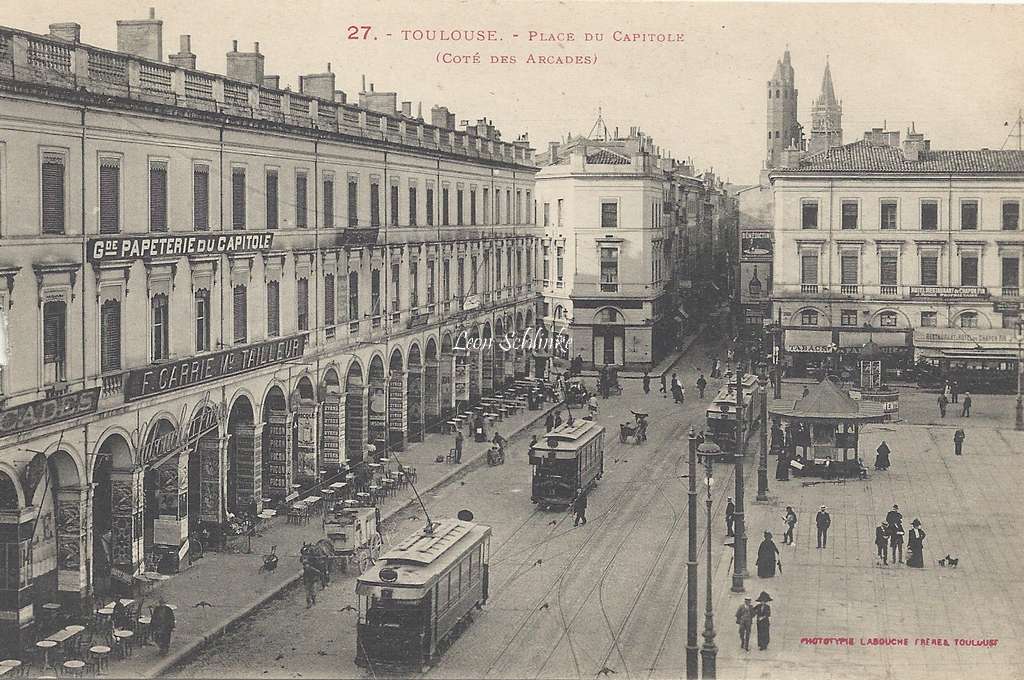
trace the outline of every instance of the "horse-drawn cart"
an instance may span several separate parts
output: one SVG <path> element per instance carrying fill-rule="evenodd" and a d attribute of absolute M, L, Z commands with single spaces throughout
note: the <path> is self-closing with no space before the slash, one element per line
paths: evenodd
<path fill-rule="evenodd" d="M 641 444 L 647 440 L 647 420 L 648 414 L 642 413 L 632 412 L 635 418 L 635 425 L 624 423 L 620 423 L 620 441 L 625 444 L 631 436 L 634 444 Z"/>
<path fill-rule="evenodd" d="M 324 526 L 325 538 L 319 542 L 326 554 L 344 574 L 351 564 L 359 574 L 370 566 L 378 559 L 383 546 L 383 541 L 377 522 L 377 516 L 375 507 L 344 507 L 339 503 L 334 510 L 325 514 Z"/>

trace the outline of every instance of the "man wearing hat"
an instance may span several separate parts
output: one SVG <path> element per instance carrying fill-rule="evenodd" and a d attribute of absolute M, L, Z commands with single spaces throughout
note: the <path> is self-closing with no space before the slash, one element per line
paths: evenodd
<path fill-rule="evenodd" d="M 759 650 L 767 650 L 770 640 L 770 624 L 771 608 L 768 603 L 772 600 L 771 596 L 763 590 L 756 600 L 759 604 L 754 607 L 754 613 L 757 629 L 757 641 Z"/>
<path fill-rule="evenodd" d="M 819 511 L 816 516 L 817 538 L 817 549 L 825 548 L 827 544 L 827 534 L 831 521 L 830 516 L 826 509 L 826 505 L 821 505 Z"/>
<path fill-rule="evenodd" d="M 154 638 L 158 645 L 162 655 L 166 655 L 168 651 L 172 632 L 175 625 L 175 617 L 173 612 L 167 604 L 165 598 L 160 596 L 158 605 L 152 611 L 150 625 Z"/>
<path fill-rule="evenodd" d="M 736 613 L 736 623 L 738 624 L 741 649 L 749 652 L 749 640 L 754 617 L 754 607 L 750 597 L 745 597 L 743 603 L 738 609 Z"/>
<path fill-rule="evenodd" d="M 889 526 L 886 521 L 882 521 L 875 531 L 875 541 L 878 558 L 882 560 L 883 564 L 887 565 L 888 539 Z"/>
<path fill-rule="evenodd" d="M 728 497 L 725 512 L 725 519 L 727 531 L 727 537 L 734 537 L 735 505 L 732 497 Z"/>

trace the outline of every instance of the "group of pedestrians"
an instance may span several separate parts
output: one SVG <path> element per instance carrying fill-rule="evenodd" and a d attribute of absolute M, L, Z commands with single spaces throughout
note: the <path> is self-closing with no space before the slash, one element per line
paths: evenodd
<path fill-rule="evenodd" d="M 738 624 L 741 649 L 749 652 L 749 643 L 752 626 L 756 623 L 758 649 L 763 651 L 768 648 L 770 640 L 770 628 L 771 606 L 772 597 L 763 590 L 757 598 L 757 605 L 753 604 L 750 597 L 746 597 L 736 613 L 736 623 Z"/>
<path fill-rule="evenodd" d="M 937 398 L 937 402 L 941 418 L 945 418 L 949 404 L 959 402 L 958 386 L 956 381 L 946 381 L 945 385 Z M 964 393 L 960 415 L 962 417 L 970 417 L 973 401 L 969 391 Z"/>
<path fill-rule="evenodd" d="M 904 539 L 906 535 L 907 555 L 906 563 L 908 567 L 923 568 L 923 543 L 926 534 L 921 527 L 921 521 L 915 518 L 911 523 L 910 533 L 904 532 L 903 517 L 898 505 L 893 505 L 892 509 L 887 513 L 886 517 L 875 530 L 875 543 L 878 557 L 884 566 L 889 564 L 889 553 L 891 549 L 891 558 L 894 565 L 904 562 Z"/>

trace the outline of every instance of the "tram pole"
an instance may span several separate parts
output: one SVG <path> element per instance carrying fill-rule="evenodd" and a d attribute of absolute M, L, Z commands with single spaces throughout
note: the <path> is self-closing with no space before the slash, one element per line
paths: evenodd
<path fill-rule="evenodd" d="M 734 458 L 735 462 L 735 481 L 734 564 L 731 592 L 744 592 L 744 579 L 748 576 L 746 566 L 746 539 L 744 513 L 744 477 L 743 473 L 744 441 L 742 412 L 743 408 L 743 373 L 737 361 L 736 378 L 736 441 Z"/>
<path fill-rule="evenodd" d="M 698 676 L 697 615 L 697 558 L 697 516 L 696 460 L 697 438 L 692 424 L 688 432 L 689 454 L 688 515 L 688 550 L 687 573 L 687 632 L 686 655 L 686 680 L 696 680 Z"/>
<path fill-rule="evenodd" d="M 757 492 L 756 501 L 765 502 L 769 500 L 768 493 L 768 410 L 767 405 L 768 401 L 767 392 L 768 383 L 766 378 L 763 374 L 759 379 L 759 398 L 760 424 L 761 430 L 759 434 L 760 450 L 757 484 Z M 750 404 L 752 409 L 754 404 Z"/>
<path fill-rule="evenodd" d="M 716 678 L 716 667 L 717 647 L 714 641 L 716 635 L 714 627 L 712 597 L 712 569 L 711 546 L 712 542 L 711 533 L 712 498 L 711 493 L 712 481 L 712 461 L 709 455 L 705 461 L 705 469 L 707 493 L 706 500 L 707 546 L 705 626 L 703 632 L 704 642 L 701 650 L 702 662 L 702 678 L 712 680 Z"/>

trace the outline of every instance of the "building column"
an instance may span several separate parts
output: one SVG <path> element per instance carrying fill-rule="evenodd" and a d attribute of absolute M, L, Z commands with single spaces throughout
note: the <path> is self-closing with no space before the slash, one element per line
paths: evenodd
<path fill-rule="evenodd" d="M 244 424 L 239 426 L 234 434 L 235 460 L 237 467 L 235 475 L 235 494 L 236 504 L 239 509 L 243 509 L 251 502 L 255 500 L 258 511 L 262 510 L 262 441 L 264 422 L 253 424 Z"/>
<path fill-rule="evenodd" d="M 390 450 L 404 451 L 407 440 L 408 415 L 405 386 L 405 380 L 403 370 L 392 371 L 388 382 L 387 401 L 387 442 Z"/>
<path fill-rule="evenodd" d="M 187 555 L 189 530 L 187 494 L 188 490 L 188 468 L 189 454 L 187 450 L 167 461 L 158 469 L 159 480 L 158 497 L 158 515 L 154 522 L 154 547 L 161 556 L 160 563 L 166 565 L 176 573 Z M 155 570 L 158 565 L 147 565 Z"/>
<path fill-rule="evenodd" d="M 89 599 L 87 546 L 88 532 L 87 516 L 88 500 L 88 486 L 59 489 L 56 495 L 57 541 L 57 583 L 60 600 L 66 611 L 77 613 L 82 610 L 83 601 Z M 89 610 L 92 604 L 87 603 Z"/>
<path fill-rule="evenodd" d="M 439 364 L 438 382 L 439 388 L 439 403 L 440 421 L 448 420 L 454 411 L 454 377 L 455 357 L 453 353 L 448 355 L 442 355 Z M 438 423 L 438 429 L 440 429 L 440 423 Z"/>
<path fill-rule="evenodd" d="M 408 441 L 413 442 L 423 442 L 425 429 L 424 422 L 423 368 L 418 365 L 409 368 L 408 375 L 407 395 L 408 407 Z"/>
<path fill-rule="evenodd" d="M 197 513 L 197 519 L 208 525 L 211 546 L 221 545 L 221 530 L 225 517 L 227 486 L 227 463 L 229 435 L 222 436 L 208 435 L 199 440 L 192 455 L 199 457 L 200 478 L 198 499 L 189 499 L 190 512 Z"/>
<path fill-rule="evenodd" d="M 269 468 L 266 472 L 270 497 L 276 500 L 283 499 L 290 494 L 294 476 L 292 450 L 291 413 L 284 409 L 271 409 L 268 414 L 266 425 L 266 443 Z M 242 486 L 240 469 L 236 475 L 238 486 Z M 237 499 L 239 507 L 245 507 L 240 494 Z M 242 451 L 238 449 L 237 461 L 242 458 Z M 261 446 L 263 437 L 261 432 L 260 440 Z M 263 454 L 261 449 L 260 453 L 261 459 Z"/>
<path fill-rule="evenodd" d="M 369 385 L 367 393 L 368 405 L 367 404 L 368 442 L 377 448 L 378 453 L 382 451 L 387 435 L 387 396 L 386 381 Z"/>
<path fill-rule="evenodd" d="M 345 428 L 346 458 L 350 461 L 359 461 L 363 460 L 368 434 L 367 388 L 360 386 L 355 389 L 347 391 L 345 397 Z"/>
<path fill-rule="evenodd" d="M 481 351 L 474 349 L 468 351 L 469 357 L 468 367 L 469 379 L 469 401 L 470 405 L 477 404 L 481 396 Z"/>
<path fill-rule="evenodd" d="M 327 392 L 320 408 L 320 419 L 321 463 L 324 468 L 330 471 L 337 470 L 347 458 L 345 447 L 345 405 L 343 395 L 339 392 Z"/>
<path fill-rule="evenodd" d="M 440 430 L 441 414 L 441 392 L 440 387 L 439 364 L 436 360 L 427 360 L 423 376 L 423 412 L 426 429 L 430 431 Z"/>
<path fill-rule="evenodd" d="M 5 559 L 0 565 L 0 632 L 0 652 L 6 658 L 17 658 L 25 647 L 35 642 L 33 627 L 34 615 L 31 580 L 31 547 L 37 510 L 33 505 L 19 510 L 0 510 L 0 548 Z"/>
<path fill-rule="evenodd" d="M 481 371 L 481 392 L 483 396 L 488 396 L 493 393 L 495 388 L 494 373 L 494 352 L 493 348 L 485 345 L 480 351 Z M 488 338 L 484 341 L 493 341 L 493 338 Z"/>
<path fill-rule="evenodd" d="M 294 416 L 296 431 L 295 441 L 297 468 L 294 472 L 295 481 L 300 482 L 305 486 L 316 484 L 319 479 L 319 464 L 317 448 L 317 403 L 312 400 L 302 400 L 294 410 Z"/>
<path fill-rule="evenodd" d="M 112 517 L 111 544 L 111 586 L 117 593 L 132 594 L 135 575 L 139 572 L 144 553 L 144 520 L 143 515 L 144 497 L 143 482 L 144 468 L 137 468 L 129 470 L 115 470 L 111 471 Z"/>

